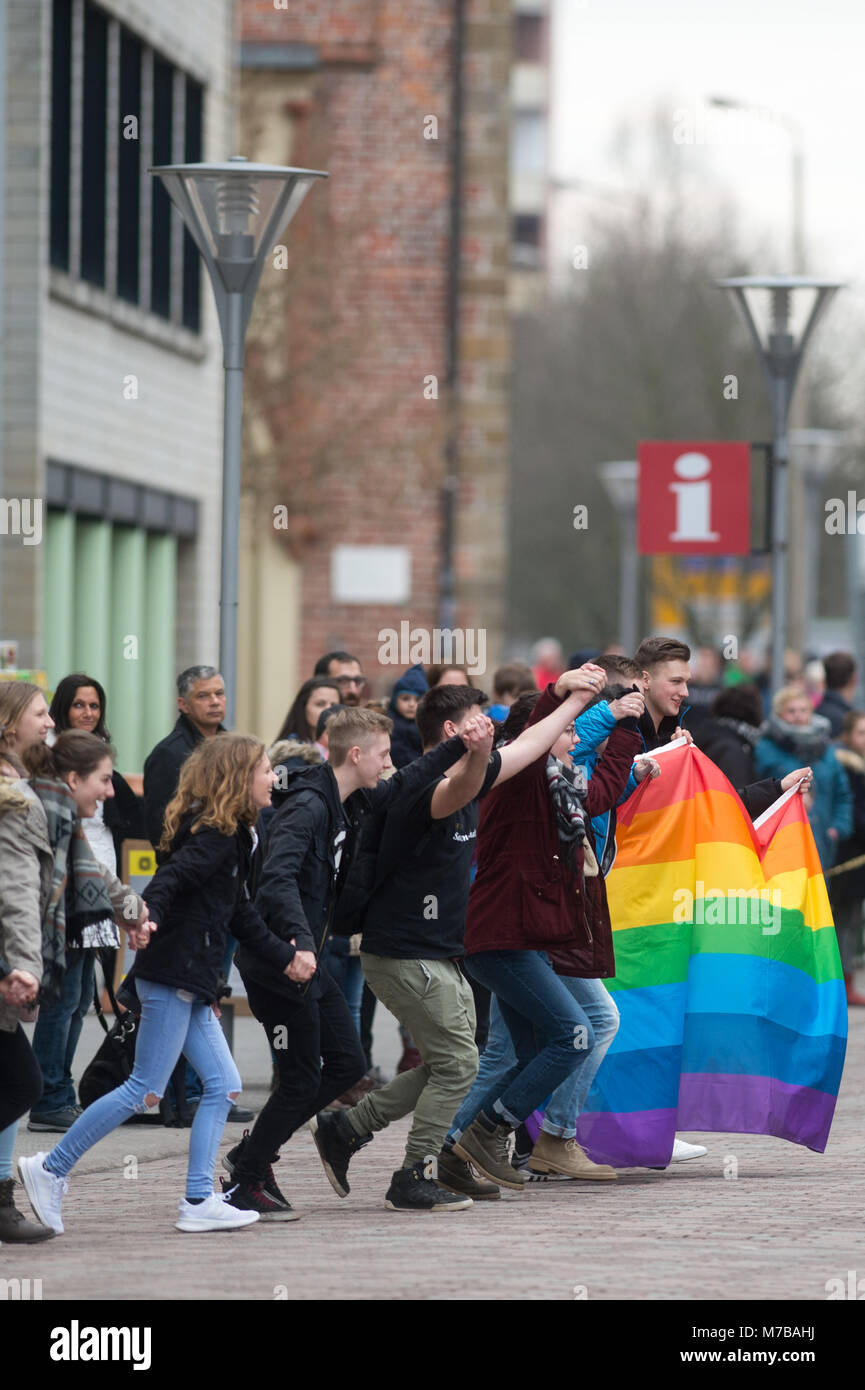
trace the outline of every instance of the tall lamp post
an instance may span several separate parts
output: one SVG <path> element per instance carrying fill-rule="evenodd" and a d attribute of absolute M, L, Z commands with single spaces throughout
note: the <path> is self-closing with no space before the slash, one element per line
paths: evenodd
<path fill-rule="evenodd" d="M 619 519 L 622 540 L 620 570 L 619 617 L 619 639 L 628 655 L 632 655 L 637 646 L 638 570 L 637 539 L 637 490 L 639 467 L 637 460 L 620 460 L 600 464 L 598 470 L 606 491 L 614 505 Z"/>
<path fill-rule="evenodd" d="M 771 610 L 772 640 L 771 682 L 775 692 L 783 685 L 787 622 L 789 412 L 795 386 L 805 352 L 817 323 L 842 283 L 800 276 L 754 276 L 723 279 L 716 282 L 720 287 L 731 291 L 742 313 L 759 356 L 770 394 L 773 429 L 771 544 L 772 584 Z M 791 301 L 795 295 L 799 302 L 804 294 L 806 299 L 803 322 L 797 334 L 793 330 Z M 808 305 L 806 291 L 813 295 Z"/>
<path fill-rule="evenodd" d="M 227 696 L 226 721 L 234 723 L 236 698 L 240 488 L 241 482 L 243 370 L 245 338 L 252 307 L 266 259 L 282 229 L 291 221 L 314 181 L 327 176 L 326 172 L 248 162 L 243 156 L 235 156 L 224 163 L 195 163 L 153 167 L 148 172 L 159 177 L 200 251 L 212 283 L 221 328 L 225 377 L 223 451 L 219 659 Z"/>
<path fill-rule="evenodd" d="M 805 428 L 789 430 L 790 457 L 795 472 L 798 467 L 804 484 L 805 504 L 805 523 L 803 539 L 805 552 L 803 570 L 804 580 L 803 627 L 804 638 L 807 645 L 817 608 L 819 565 L 819 540 L 825 516 L 820 497 L 821 484 L 839 463 L 841 453 L 847 443 L 847 435 L 842 431 L 828 429 Z"/>

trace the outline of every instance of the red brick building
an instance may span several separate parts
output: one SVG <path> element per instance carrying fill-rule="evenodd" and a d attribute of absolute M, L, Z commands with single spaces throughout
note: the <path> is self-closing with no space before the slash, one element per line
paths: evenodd
<path fill-rule="evenodd" d="M 327 649 L 345 647 L 359 655 L 380 689 L 397 673 L 379 665 L 380 632 L 408 619 L 414 629 L 484 628 L 488 672 L 498 659 L 502 642 L 508 433 L 508 84 L 511 59 L 511 8 L 507 0 L 291 0 L 284 10 L 271 0 L 240 0 L 240 127 L 237 148 L 249 158 L 327 170 L 330 178 L 312 189 L 264 276 L 250 330 L 246 403 L 244 620 L 247 723 L 270 727 L 263 699 L 286 705 L 287 685 L 310 674 L 316 658 Z"/>

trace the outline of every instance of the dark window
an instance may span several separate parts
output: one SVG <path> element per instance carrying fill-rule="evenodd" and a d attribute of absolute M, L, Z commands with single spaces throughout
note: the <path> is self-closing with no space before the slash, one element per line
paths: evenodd
<path fill-rule="evenodd" d="M 84 14 L 84 50 L 81 191 L 81 278 L 100 287 L 105 285 L 107 64 L 107 16 L 88 2 Z"/>
<path fill-rule="evenodd" d="M 190 233 L 184 227 L 183 242 L 183 298 L 182 319 L 184 326 L 194 332 L 200 332 L 200 283 L 201 261 L 200 254 Z M 202 152 L 202 87 L 187 76 L 185 103 L 185 139 L 184 162 L 200 162 Z"/>
<path fill-rule="evenodd" d="M 512 235 L 513 241 L 520 244 L 539 247 L 541 243 L 541 219 L 539 215 L 533 214 L 516 214 L 512 220 Z"/>
<path fill-rule="evenodd" d="M 151 308 L 153 312 L 165 318 L 170 318 L 171 259 L 171 203 L 160 179 L 154 177 L 153 186 L 151 228 Z M 174 71 L 173 66 L 154 55 L 153 70 L 153 164 L 172 164 L 173 89 Z"/>
<path fill-rule="evenodd" d="M 71 0 L 54 0 L 52 23 L 51 189 L 50 198 L 50 265 L 63 270 L 69 270 L 70 145 L 71 103 Z"/>
<path fill-rule="evenodd" d="M 131 33 L 122 28 L 120 39 L 120 64 L 118 148 L 117 295 L 128 302 L 137 303 L 139 298 L 140 204 L 140 144 L 142 45 Z M 130 123 L 128 117 L 135 117 L 135 124 Z"/>
<path fill-rule="evenodd" d="M 517 61 L 537 63 L 543 61 L 543 27 L 544 19 L 542 15 L 532 14 L 524 14 L 516 16 L 515 31 L 515 57 Z"/>

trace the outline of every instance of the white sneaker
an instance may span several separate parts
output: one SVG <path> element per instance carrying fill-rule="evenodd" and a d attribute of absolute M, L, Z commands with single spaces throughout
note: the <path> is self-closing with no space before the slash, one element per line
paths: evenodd
<path fill-rule="evenodd" d="M 59 1234 L 64 1233 L 61 1210 L 63 1197 L 68 1190 L 68 1180 L 50 1173 L 43 1165 L 48 1153 L 42 1151 L 30 1157 L 20 1156 L 18 1162 L 19 1173 L 34 1212 L 41 1222 Z"/>
<path fill-rule="evenodd" d="M 260 1219 L 259 1213 L 254 1211 L 242 1211 L 229 1204 L 225 1199 L 231 1193 L 219 1194 L 214 1192 L 200 1204 L 191 1204 L 184 1198 L 179 1204 L 179 1219 L 175 1224 L 177 1229 L 186 1232 L 197 1232 L 215 1230 L 225 1230 L 243 1227 L 253 1224 Z"/>
<path fill-rule="evenodd" d="M 674 1143 L 670 1162 L 684 1161 L 701 1157 L 706 1155 L 708 1151 L 705 1146 L 691 1144 L 676 1137 Z"/>

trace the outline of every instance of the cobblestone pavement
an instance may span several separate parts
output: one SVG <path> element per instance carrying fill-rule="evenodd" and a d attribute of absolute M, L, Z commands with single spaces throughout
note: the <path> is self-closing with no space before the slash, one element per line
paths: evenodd
<path fill-rule="evenodd" d="M 827 1279 L 865 1276 L 865 1187 L 862 1152 L 865 1118 L 865 1010 L 855 1010 L 841 1095 L 828 1151 L 822 1156 L 775 1139 L 744 1135 L 704 1135 L 709 1155 L 659 1172 L 629 1170 L 614 1184 L 545 1183 L 449 1216 L 407 1216 L 388 1212 L 382 1203 L 391 1172 L 399 1163 L 408 1120 L 379 1135 L 352 1164 L 350 1197 L 340 1202 L 327 1182 L 305 1129 L 284 1150 L 277 1177 L 304 1219 L 287 1225 L 265 1225 L 223 1234 L 184 1235 L 173 1229 L 177 1200 L 182 1194 L 188 1131 L 124 1127 L 91 1151 L 76 1169 L 64 1207 L 67 1234 L 41 1246 L 0 1248 L 0 1278 L 41 1279 L 44 1300 L 315 1299 L 492 1299 L 825 1300 Z M 252 1080 L 242 1098 L 256 1110 L 264 1102 L 269 1059 L 261 1030 L 253 1020 L 238 1019 L 235 1051 L 243 1076 Z M 392 1071 L 399 1050 L 393 1020 L 385 1015 L 377 1029 L 376 1061 Z M 22 1123 L 18 1151 L 31 1153 L 52 1143 L 51 1136 L 30 1135 Z M 86 1064 L 98 1042 L 95 1021 L 88 1019 L 78 1054 Z M 230 1126 L 221 1153 L 239 1138 L 238 1126 Z"/>

